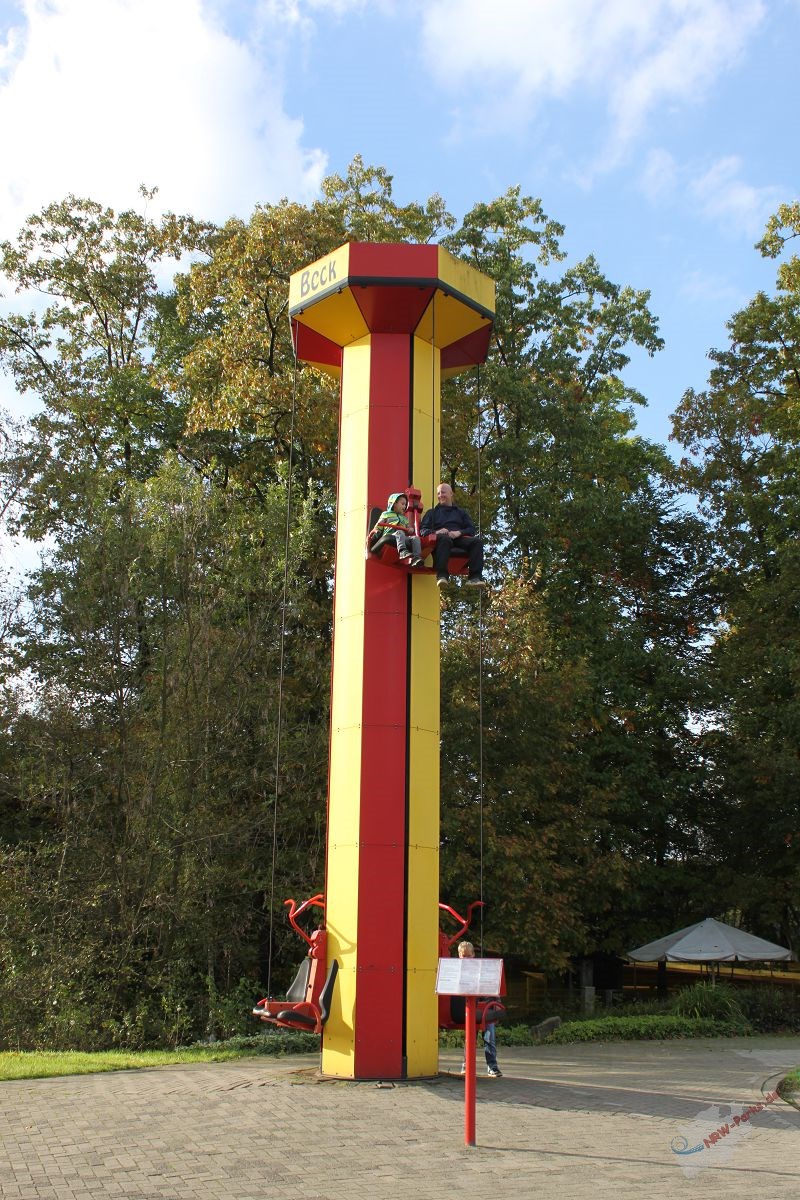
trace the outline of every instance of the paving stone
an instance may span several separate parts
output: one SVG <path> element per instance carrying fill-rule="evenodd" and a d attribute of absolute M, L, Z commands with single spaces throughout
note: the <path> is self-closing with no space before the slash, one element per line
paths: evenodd
<path fill-rule="evenodd" d="M 453 1072 L 433 1081 L 387 1087 L 316 1080 L 314 1058 L 260 1059 L 73 1078 L 0 1083 L 0 1196 L 7 1200 L 342 1200 L 439 1199 L 450 1196 L 486 1200 L 526 1197 L 548 1200 L 678 1196 L 731 1200 L 731 1194 L 779 1200 L 800 1194 L 800 1158 L 796 1150 L 800 1112 L 775 1102 L 712 1147 L 680 1159 L 672 1145 L 683 1129 L 708 1134 L 757 1101 L 785 1070 L 800 1063 L 798 1039 L 763 1039 L 510 1049 L 502 1053 L 503 1080 L 478 1079 L 477 1147 L 463 1146 L 463 1080 Z M 458 1069 L 460 1057 L 444 1054 L 442 1068 Z"/>

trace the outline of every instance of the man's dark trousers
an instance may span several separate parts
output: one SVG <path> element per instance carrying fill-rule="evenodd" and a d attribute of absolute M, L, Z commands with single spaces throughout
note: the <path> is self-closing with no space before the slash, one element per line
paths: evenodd
<path fill-rule="evenodd" d="M 448 576 L 448 561 L 452 551 L 462 549 L 468 550 L 470 577 L 481 577 L 483 569 L 484 561 L 482 541 L 480 537 L 461 533 L 461 536 L 455 539 L 445 536 L 437 538 L 433 553 L 436 576 Z"/>

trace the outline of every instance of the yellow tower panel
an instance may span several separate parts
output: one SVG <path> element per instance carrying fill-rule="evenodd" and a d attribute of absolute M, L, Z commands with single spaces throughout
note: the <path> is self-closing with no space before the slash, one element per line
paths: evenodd
<path fill-rule="evenodd" d="M 412 451 L 411 476 L 413 484 L 421 490 L 424 507 L 434 506 L 440 459 L 440 352 L 431 345 L 430 341 L 416 336 L 413 342 L 413 354 L 414 372 L 413 376 Z"/>
<path fill-rule="evenodd" d="M 483 310 L 484 316 L 489 317 L 493 316 L 495 308 L 495 285 L 492 279 L 462 260 L 456 258 L 441 245 L 438 249 L 438 273 L 441 284 L 455 292 L 470 304 Z"/>
<path fill-rule="evenodd" d="M 342 436 L 337 507 L 336 559 L 349 565 L 347 570 L 337 571 L 334 604 L 334 664 L 332 690 L 328 833 L 328 866 L 326 919 L 328 932 L 328 962 L 338 958 L 340 966 L 332 1007 L 323 1040 L 322 1069 L 327 1074 L 349 1076 L 353 1074 L 355 1000 L 357 979 L 357 955 L 360 787 L 363 704 L 363 674 L 361 670 L 336 670 L 336 659 L 346 664 L 363 663 L 364 646 L 365 526 L 366 471 L 368 456 L 370 343 L 368 338 L 345 350 L 343 359 L 341 412 Z"/>
<path fill-rule="evenodd" d="M 427 575 L 412 578 L 410 649 L 409 710 L 407 948 L 406 1005 L 408 1014 L 406 1051 L 408 1077 L 435 1074 L 438 1069 L 438 1032 L 436 991 L 439 869 L 439 754 L 440 690 L 439 637 L 440 601 L 434 577 Z M 412 481 L 422 491 L 425 508 L 434 504 L 439 466 L 440 398 L 440 351 L 429 342 L 415 336 L 413 348 L 414 374 L 413 378 Z"/>

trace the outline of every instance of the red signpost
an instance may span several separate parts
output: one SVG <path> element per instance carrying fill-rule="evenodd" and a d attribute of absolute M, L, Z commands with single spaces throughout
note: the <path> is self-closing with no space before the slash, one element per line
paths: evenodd
<path fill-rule="evenodd" d="M 466 1000 L 465 1027 L 465 1062 L 466 1066 L 465 1081 L 465 1146 L 476 1146 L 476 996 L 468 996 Z"/>
<path fill-rule="evenodd" d="M 476 1064 L 477 1002 L 479 997 L 497 996 L 505 993 L 503 959 L 451 958 L 439 958 L 436 991 L 438 995 L 465 996 L 465 1116 L 464 1120 L 465 1146 L 472 1147 L 476 1146 Z M 486 1003 L 482 1011 L 486 1014 Z"/>

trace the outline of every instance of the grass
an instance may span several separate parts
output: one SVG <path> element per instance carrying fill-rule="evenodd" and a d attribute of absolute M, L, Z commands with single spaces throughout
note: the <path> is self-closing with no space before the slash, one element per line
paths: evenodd
<path fill-rule="evenodd" d="M 275 1056 L 318 1051 L 320 1041 L 313 1035 L 301 1033 L 255 1035 L 234 1038 L 211 1045 L 196 1045 L 168 1050 L 111 1050 L 94 1052 L 72 1051 L 0 1051 L 0 1081 L 54 1077 L 208 1062 L 218 1062 L 267 1054 Z"/>
<path fill-rule="evenodd" d="M 255 1054 L 255 1051 L 225 1049 L 210 1047 L 192 1047 L 174 1050 L 81 1052 L 77 1051 L 60 1051 L 0 1052 L 0 1081 L 52 1077 L 165 1066 L 186 1063 L 223 1061 Z"/>

